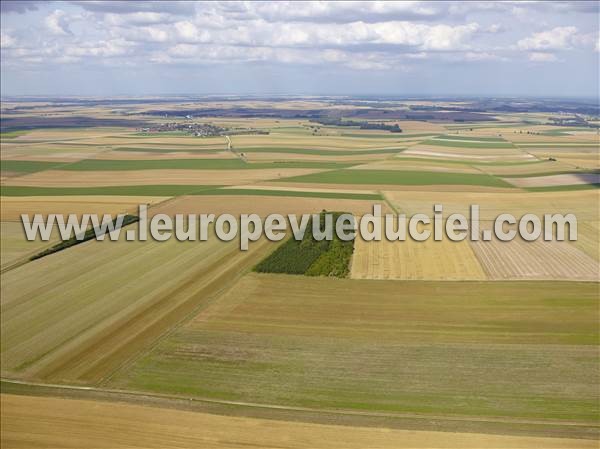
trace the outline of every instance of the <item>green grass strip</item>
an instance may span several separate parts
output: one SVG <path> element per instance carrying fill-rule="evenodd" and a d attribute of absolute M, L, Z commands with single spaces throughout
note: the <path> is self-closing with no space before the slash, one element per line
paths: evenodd
<path fill-rule="evenodd" d="M 335 184 L 349 184 L 362 185 L 366 184 L 383 185 L 471 185 L 512 188 L 513 186 L 495 176 L 484 174 L 471 174 L 436 172 L 392 170 L 338 170 L 292 177 L 276 180 L 280 182 L 330 183 Z"/>
<path fill-rule="evenodd" d="M 137 186 L 76 187 L 42 187 L 20 186 L 1 186 L 0 191 L 1 196 L 11 196 L 15 197 L 24 196 L 97 196 L 101 195 L 114 196 L 169 196 L 192 195 L 211 195 L 230 196 L 237 195 L 298 197 L 317 198 L 350 199 L 357 200 L 382 200 L 382 195 L 374 193 L 317 192 L 307 191 L 298 191 L 251 189 L 224 189 L 219 186 L 185 185 L 141 185 Z"/>
<path fill-rule="evenodd" d="M 12 139 L 28 133 L 30 131 L 24 130 L 17 130 L 13 131 L 6 131 L 0 132 L 0 139 Z"/>
<path fill-rule="evenodd" d="M 240 195 L 265 196 L 301 197 L 314 198 L 327 198 L 342 199 L 365 200 L 383 200 L 382 194 L 372 193 L 356 193 L 334 192 L 291 191 L 283 190 L 250 189 L 207 189 L 194 194 L 197 195 Z"/>

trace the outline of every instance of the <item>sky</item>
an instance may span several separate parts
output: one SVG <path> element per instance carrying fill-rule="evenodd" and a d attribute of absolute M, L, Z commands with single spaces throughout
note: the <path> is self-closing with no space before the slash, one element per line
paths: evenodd
<path fill-rule="evenodd" d="M 599 2 L 251 2 L 17 1 L 1 0 L 1 95 L 72 95 L 93 96 L 195 94 L 271 95 L 276 94 L 321 95 L 436 96 L 514 96 L 599 97 L 600 15 Z"/>

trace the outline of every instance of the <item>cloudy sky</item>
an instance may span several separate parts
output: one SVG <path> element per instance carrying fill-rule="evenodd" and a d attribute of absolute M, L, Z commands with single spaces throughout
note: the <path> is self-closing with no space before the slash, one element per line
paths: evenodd
<path fill-rule="evenodd" d="M 71 94 L 76 95 L 217 94 L 270 94 L 465 95 L 598 96 L 599 72 L 599 2 L 290 2 L 145 2 L 93 1 L 47 2 L 2 0 L 1 20 L 1 95 Z"/>

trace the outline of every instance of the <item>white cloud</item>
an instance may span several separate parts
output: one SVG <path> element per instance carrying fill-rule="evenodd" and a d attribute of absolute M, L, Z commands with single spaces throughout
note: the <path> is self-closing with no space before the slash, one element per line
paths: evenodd
<path fill-rule="evenodd" d="M 45 24 L 50 33 L 57 36 L 64 36 L 72 34 L 69 28 L 66 13 L 61 10 L 56 10 L 45 18 Z"/>
<path fill-rule="evenodd" d="M 7 33 L 3 31 L 0 31 L 0 48 L 7 49 L 14 48 L 16 45 L 16 39 Z"/>
<path fill-rule="evenodd" d="M 402 70 L 410 64 L 416 67 L 428 64 L 485 61 L 508 61 L 518 49 L 534 62 L 559 60 L 552 52 L 599 48 L 597 29 L 576 21 L 544 31 L 532 33 L 518 41 L 517 33 L 526 26 L 514 20 L 514 16 L 500 14 L 516 9 L 524 17 L 538 17 L 535 30 L 540 29 L 539 12 L 552 10 L 549 6 L 526 3 L 508 3 L 376 2 L 200 2 L 193 3 L 92 1 L 86 2 L 71 2 L 60 11 L 49 4 L 40 4 L 38 13 L 25 13 L 29 21 L 26 26 L 12 14 L 5 16 L 15 21 L 2 29 L 3 63 L 37 62 L 46 64 L 82 61 L 89 64 L 120 63 L 189 64 L 262 62 L 338 66 L 361 70 Z M 575 12 L 567 16 L 569 9 L 566 4 L 559 15 L 548 20 L 555 25 L 574 19 Z M 38 23 L 35 34 L 28 31 Z"/>
<path fill-rule="evenodd" d="M 357 21 L 374 22 L 389 20 L 410 20 L 415 19 L 428 20 L 439 16 L 445 7 L 442 3 L 426 3 L 414 1 L 337 1 L 333 2 L 313 1 L 295 2 L 283 1 L 271 2 L 255 2 L 221 3 L 211 4 L 211 2 L 201 3 L 204 8 L 214 5 L 217 10 L 238 19 L 260 19 L 270 22 L 311 22 L 344 23 Z"/>
<path fill-rule="evenodd" d="M 564 50 L 572 48 L 578 41 L 578 29 L 573 26 L 568 26 L 564 27 L 557 27 L 551 30 L 535 33 L 528 37 L 517 42 L 518 48 L 522 50 Z"/>
<path fill-rule="evenodd" d="M 506 58 L 501 57 L 496 54 L 488 52 L 465 52 L 462 58 L 467 61 L 497 61 L 506 60 Z"/>
<path fill-rule="evenodd" d="M 533 53 L 529 53 L 528 57 L 530 61 L 537 62 L 554 62 L 558 61 L 558 58 L 553 53 L 535 52 L 531 52 Z"/>
<path fill-rule="evenodd" d="M 150 12 L 132 12 L 134 13 L 120 14 L 109 13 L 104 15 L 103 19 L 108 25 L 119 26 L 129 25 L 133 26 L 140 25 L 148 25 L 168 23 L 176 21 L 176 17 L 168 13 Z"/>
<path fill-rule="evenodd" d="M 169 31 L 172 41 L 192 43 L 196 42 L 232 45 L 276 47 L 316 47 L 331 48 L 364 45 L 386 45 L 408 47 L 414 47 L 418 50 L 451 51 L 469 47 L 469 38 L 480 29 L 477 23 L 456 26 L 444 25 L 427 25 L 418 23 L 393 21 L 374 23 L 366 23 L 361 21 L 342 24 L 286 23 L 271 23 L 260 20 L 231 23 L 230 27 L 222 29 L 211 29 L 207 27 L 200 27 L 190 21 L 178 21 Z"/>

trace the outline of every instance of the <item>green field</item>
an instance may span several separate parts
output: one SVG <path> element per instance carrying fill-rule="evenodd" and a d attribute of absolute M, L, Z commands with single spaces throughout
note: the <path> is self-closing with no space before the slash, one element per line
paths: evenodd
<path fill-rule="evenodd" d="M 599 305 L 595 283 L 475 282 L 357 281 L 277 275 L 252 274 L 245 277 L 221 299 L 214 312 L 179 329 L 132 366 L 121 371 L 110 385 L 147 391 L 268 404 L 382 413 L 413 413 L 428 416 L 486 419 L 506 418 L 516 420 L 544 419 L 581 423 L 572 430 L 586 435 L 599 419 L 600 379 L 597 375 L 600 363 L 597 356 Z M 455 422 L 457 430 L 467 425 Z"/>
<path fill-rule="evenodd" d="M 0 163 L 0 168 L 2 171 L 23 173 L 32 173 L 41 171 L 46 170 L 58 168 L 62 166 L 66 166 L 67 164 L 63 162 L 35 161 L 6 160 Z"/>
<path fill-rule="evenodd" d="M 279 179 L 278 182 L 319 183 L 344 184 L 402 185 L 476 185 L 494 187 L 512 187 L 511 185 L 496 177 L 484 174 L 469 174 L 438 172 L 390 170 L 337 170 L 325 172 Z"/>
<path fill-rule="evenodd" d="M 140 185 L 138 186 L 115 186 L 93 187 L 41 187 L 19 186 L 3 186 L 0 190 L 1 196 L 25 197 L 30 196 L 104 196 L 108 195 L 119 196 L 169 196 L 192 195 L 216 195 L 231 196 L 236 195 L 299 197 L 368 200 L 382 200 L 381 194 L 367 193 L 327 192 L 255 189 L 223 189 L 219 186 L 209 185 Z"/>
<path fill-rule="evenodd" d="M 280 190 L 254 189 L 239 189 L 221 188 L 219 189 L 210 189 L 197 191 L 194 195 L 240 195 L 263 196 L 303 197 L 310 198 L 325 198 L 344 199 L 367 200 L 382 200 L 383 198 L 380 194 L 372 193 L 355 193 L 328 191 L 327 192 L 321 191 L 302 191 Z"/>
<path fill-rule="evenodd" d="M 0 132 L 0 139 L 12 139 L 28 133 L 30 131 L 22 130 L 17 130 L 13 131 L 4 131 Z"/>

